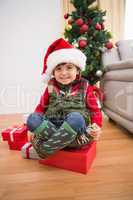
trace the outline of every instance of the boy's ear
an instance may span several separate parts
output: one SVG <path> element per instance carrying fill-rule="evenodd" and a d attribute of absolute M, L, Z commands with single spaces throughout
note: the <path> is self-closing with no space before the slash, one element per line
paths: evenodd
<path fill-rule="evenodd" d="M 79 79 L 81 79 L 81 70 L 77 70 L 76 78 Z"/>
<path fill-rule="evenodd" d="M 77 75 L 81 75 L 81 71 L 78 67 L 77 70 Z"/>
<path fill-rule="evenodd" d="M 77 68 L 77 74 L 80 74 L 81 72 L 80 68 L 79 67 L 75 67 Z"/>

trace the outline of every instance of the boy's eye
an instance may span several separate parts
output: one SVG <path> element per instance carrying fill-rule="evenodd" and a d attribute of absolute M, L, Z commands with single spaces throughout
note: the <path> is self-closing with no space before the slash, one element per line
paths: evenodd
<path fill-rule="evenodd" d="M 69 66 L 66 68 L 71 69 L 73 68 L 73 66 Z"/>
<path fill-rule="evenodd" d="M 68 64 L 67 69 L 73 69 L 74 66 L 73 65 L 69 65 Z"/>
<path fill-rule="evenodd" d="M 59 66 L 58 67 L 57 66 L 55 70 L 57 71 L 60 71 L 61 69 L 61 67 Z"/>

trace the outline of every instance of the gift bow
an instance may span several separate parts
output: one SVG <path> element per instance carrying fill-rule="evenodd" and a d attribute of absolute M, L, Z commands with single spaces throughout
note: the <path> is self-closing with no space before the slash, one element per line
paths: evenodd
<path fill-rule="evenodd" d="M 14 132 L 21 130 L 23 128 L 22 124 L 21 126 L 19 126 L 15 128 L 12 129 L 14 130 L 11 130 L 9 134 L 10 136 L 11 141 L 13 142 L 14 140 L 14 136 L 13 138 Z"/>
<path fill-rule="evenodd" d="M 26 150 L 26 158 L 29 159 L 30 157 L 30 151 L 29 153 L 31 146 L 32 148 L 32 144 L 31 143 L 27 143 Z"/>

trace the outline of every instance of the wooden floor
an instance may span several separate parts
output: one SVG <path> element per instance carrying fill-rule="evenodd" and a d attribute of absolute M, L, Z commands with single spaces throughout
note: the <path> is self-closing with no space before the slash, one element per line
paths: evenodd
<path fill-rule="evenodd" d="M 1 142 L 0 147 L 0 200 L 69 200 L 133 200 L 133 136 L 115 124 L 106 119 L 104 120 L 103 133 L 101 139 L 97 145 L 97 156 L 89 173 L 86 175 L 69 171 L 41 165 L 36 161 L 23 159 L 18 151 L 12 151 L 8 149 L 6 142 Z M 2 128 L 15 124 L 22 122 L 22 115 L 14 115 L 10 116 L 4 115 L 0 117 L 0 128 Z"/>

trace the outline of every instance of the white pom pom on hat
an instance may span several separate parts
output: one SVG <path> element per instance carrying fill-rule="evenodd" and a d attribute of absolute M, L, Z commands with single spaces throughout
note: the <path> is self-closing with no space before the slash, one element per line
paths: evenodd
<path fill-rule="evenodd" d="M 58 39 L 53 43 L 50 45 L 48 49 L 44 58 L 44 63 L 42 75 L 42 78 L 44 82 L 48 82 L 48 80 L 52 77 L 52 73 L 54 69 L 58 64 L 65 63 L 70 63 L 74 64 L 81 69 L 82 72 L 85 68 L 86 62 L 86 57 L 82 51 L 73 47 L 73 46 L 66 41 L 62 38 L 61 38 L 59 39 Z"/>

